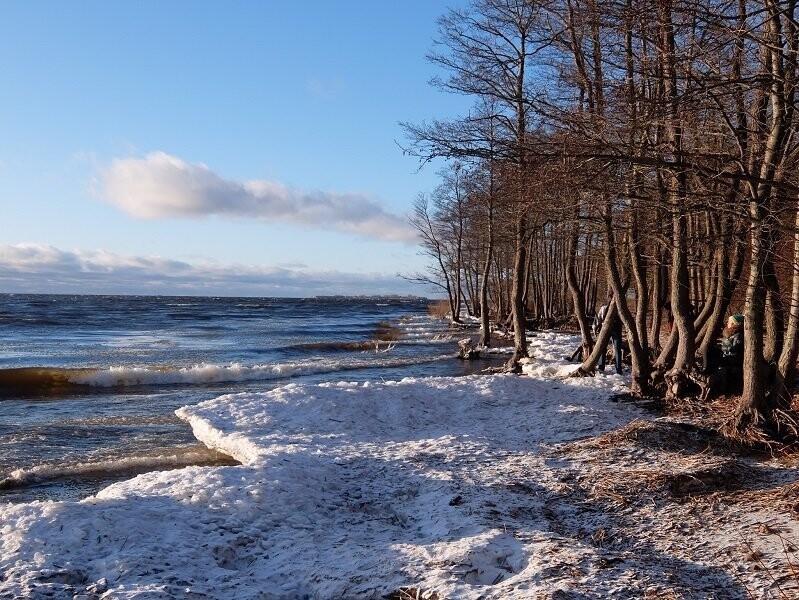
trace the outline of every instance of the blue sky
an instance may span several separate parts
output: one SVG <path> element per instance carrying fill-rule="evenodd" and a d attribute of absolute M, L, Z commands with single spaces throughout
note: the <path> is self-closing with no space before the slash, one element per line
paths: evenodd
<path fill-rule="evenodd" d="M 156 1 L 131 2 L 83 0 L 79 2 L 3 2 L 0 29 L 0 202 L 4 216 L 0 243 L 0 291 L 284 295 L 339 293 L 422 293 L 394 275 L 423 268 L 405 218 L 417 193 L 432 191 L 438 180 L 433 166 L 417 172 L 417 160 L 403 155 L 397 144 L 405 142 L 399 121 L 417 122 L 464 113 L 467 100 L 443 94 L 427 84 L 436 69 L 425 58 L 437 32 L 436 19 L 461 0 L 256 2 Z"/>

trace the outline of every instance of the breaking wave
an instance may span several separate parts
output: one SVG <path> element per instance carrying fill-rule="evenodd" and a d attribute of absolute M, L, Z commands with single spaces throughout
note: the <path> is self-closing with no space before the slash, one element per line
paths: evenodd
<path fill-rule="evenodd" d="M 229 456 L 200 445 L 190 447 L 172 448 L 166 451 L 144 455 L 70 463 L 48 463 L 15 470 L 0 478 L 0 490 L 16 489 L 60 479 L 119 476 L 130 475 L 155 470 L 172 469 L 195 465 L 206 466 L 240 464 Z"/>
<path fill-rule="evenodd" d="M 200 364 L 187 367 L 167 366 L 140 367 L 114 366 L 107 368 L 55 368 L 43 367 L 8 369 L 0 370 L 0 397 L 36 395 L 58 396 L 89 391 L 93 388 L 121 388 L 143 386 L 174 385 L 198 385 L 218 383 L 263 381 L 371 368 L 392 368 L 426 363 L 451 358 L 451 354 L 434 357 L 393 358 L 387 353 L 384 358 L 376 360 L 374 354 L 367 359 L 345 359 L 340 361 L 312 359 L 274 364 L 246 365 L 235 363 L 228 365 Z"/>

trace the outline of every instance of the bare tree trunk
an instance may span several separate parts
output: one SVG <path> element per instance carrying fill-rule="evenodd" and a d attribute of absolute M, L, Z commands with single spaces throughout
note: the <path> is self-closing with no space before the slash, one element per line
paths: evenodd
<path fill-rule="evenodd" d="M 729 302 L 730 292 L 730 282 L 728 270 L 729 254 L 728 242 L 724 238 L 723 229 L 717 241 L 715 252 L 716 256 L 716 282 L 715 290 L 712 295 L 712 309 L 703 327 L 704 334 L 698 350 L 703 370 L 707 371 L 710 366 L 710 352 L 722 327 Z"/>
<path fill-rule="evenodd" d="M 785 151 L 788 107 L 793 103 L 785 101 L 785 64 L 791 65 L 795 57 L 785 57 L 785 40 L 782 29 L 784 19 L 792 22 L 796 3 L 791 2 L 785 7 L 775 0 L 765 0 L 766 16 L 762 55 L 763 66 L 762 74 L 769 78 L 769 91 L 756 106 L 757 118 L 767 132 L 763 146 L 763 152 L 752 161 L 752 166 L 759 164 L 757 182 L 750 183 L 749 219 L 750 223 L 750 273 L 747 287 L 744 326 L 744 388 L 732 427 L 734 431 L 741 432 L 751 425 L 759 427 L 770 420 L 774 406 L 773 399 L 766 396 L 763 331 L 766 290 L 764 279 L 770 266 L 773 238 L 767 222 L 775 179 Z M 794 98 L 791 89 L 789 98 Z"/>
<path fill-rule="evenodd" d="M 612 219 L 612 202 L 607 202 L 603 218 L 605 229 L 605 259 L 609 282 L 613 290 L 616 306 L 622 323 L 627 331 L 631 362 L 631 375 L 630 392 L 635 395 L 644 395 L 649 393 L 649 358 L 640 341 L 635 321 L 626 301 L 626 287 L 622 283 L 618 265 L 617 250 Z"/>
<path fill-rule="evenodd" d="M 585 376 L 593 374 L 599 361 L 600 357 L 606 350 L 610 338 L 614 320 L 618 317 L 618 311 L 615 300 L 610 304 L 601 328 L 597 335 L 596 342 L 589 355 L 571 375 L 572 377 Z"/>
<path fill-rule="evenodd" d="M 792 280 L 791 297 L 789 311 L 788 325 L 782 350 L 777 363 L 775 378 L 771 391 L 771 403 L 777 406 L 789 406 L 791 398 L 791 383 L 796 372 L 796 364 L 799 357 L 799 204 L 794 209 L 796 213 L 795 218 L 793 261 L 792 266 Z"/>
<path fill-rule="evenodd" d="M 491 346 L 491 329 L 489 303 L 489 287 L 490 275 L 494 246 L 494 237 L 493 222 L 494 218 L 493 201 L 493 174 L 490 174 L 491 181 L 490 185 L 487 212 L 487 245 L 480 288 L 481 318 L 481 336 L 479 345 L 487 348 Z"/>
<path fill-rule="evenodd" d="M 535 259 L 535 277 L 537 281 L 535 288 L 535 301 L 532 303 L 535 308 L 535 312 L 536 316 L 540 316 L 543 310 L 543 302 L 541 297 L 542 287 L 542 268 L 541 263 L 543 258 L 539 252 L 534 252 L 534 242 L 536 242 L 536 236 L 532 235 L 527 237 L 528 239 L 525 250 L 526 254 L 524 261 L 525 269 L 522 286 L 522 294 L 521 303 L 525 310 L 530 304 L 529 299 L 530 281 L 533 276 L 533 259 Z"/>
<path fill-rule="evenodd" d="M 584 362 L 589 357 L 593 346 L 593 340 L 586 312 L 586 305 L 584 293 L 579 285 L 576 270 L 576 261 L 579 245 L 580 228 L 579 221 L 579 204 L 575 204 L 573 215 L 573 222 L 570 235 L 566 267 L 566 279 L 573 303 L 575 317 L 579 325 L 581 336 L 582 357 Z"/>
<path fill-rule="evenodd" d="M 713 241 L 712 251 L 704 258 L 711 268 L 706 269 L 707 275 L 702 287 L 702 308 L 698 315 L 695 315 L 694 325 L 695 337 L 695 343 L 697 347 L 701 346 L 707 329 L 705 325 L 715 309 L 719 289 L 718 280 L 722 275 L 722 270 L 726 268 L 727 261 L 722 259 L 720 255 L 720 248 L 726 249 L 725 242 L 721 237 L 719 218 L 713 214 L 706 214 L 706 238 Z"/>
<path fill-rule="evenodd" d="M 642 349 L 648 360 L 649 354 L 649 346 L 647 326 L 648 303 L 649 295 L 647 280 L 646 263 L 640 249 L 638 225 L 637 208 L 633 206 L 633 211 L 629 243 L 629 249 L 631 268 L 636 287 L 636 310 L 635 323 Z"/>
<path fill-rule="evenodd" d="M 693 319 L 690 314 L 689 279 L 687 253 L 686 172 L 683 160 L 683 132 L 679 112 L 680 97 L 677 85 L 676 64 L 676 51 L 671 0 L 663 0 L 657 4 L 660 45 L 659 49 L 665 97 L 664 149 L 672 158 L 674 164 L 666 169 L 666 180 L 667 197 L 672 216 L 672 257 L 670 281 L 671 291 L 671 303 L 674 320 L 673 328 L 678 332 L 678 344 L 673 366 L 667 376 L 669 383 L 669 395 L 679 395 L 682 390 L 682 382 L 693 365 L 694 357 L 694 342 Z"/>
<path fill-rule="evenodd" d="M 511 300 L 512 318 L 514 330 L 514 353 L 506 365 L 509 370 L 517 370 L 520 359 L 528 357 L 526 333 L 526 318 L 524 301 L 525 293 L 525 286 L 527 279 L 527 271 L 526 258 L 528 249 L 527 244 L 526 219 L 523 215 L 518 217 L 516 221 L 514 265 L 512 279 L 512 295 Z"/>
<path fill-rule="evenodd" d="M 750 251 L 749 276 L 744 314 L 744 342 L 743 363 L 744 381 L 743 392 L 737 413 L 737 428 L 741 430 L 750 424 L 759 425 L 763 423 L 767 409 L 765 389 L 765 371 L 763 361 L 763 328 L 765 301 L 765 288 L 762 282 L 767 250 L 762 224 L 753 221 L 750 231 Z"/>
<path fill-rule="evenodd" d="M 663 286 L 661 280 L 661 276 L 663 271 L 662 262 L 662 254 L 660 249 L 655 249 L 655 259 L 653 267 L 652 292 L 652 310 L 651 325 L 649 337 L 653 350 L 659 352 L 661 348 L 660 340 L 661 334 L 662 311 L 665 300 L 662 292 Z"/>
<path fill-rule="evenodd" d="M 678 395 L 682 394 L 682 380 L 693 367 L 694 357 L 694 340 L 693 319 L 690 313 L 687 260 L 685 245 L 685 217 L 682 213 L 674 216 L 674 243 L 671 274 L 671 304 L 674 318 L 673 329 L 677 331 L 678 343 L 674 363 L 667 377 L 672 379 L 669 389 L 671 394 Z"/>
<path fill-rule="evenodd" d="M 764 342 L 764 359 L 767 364 L 775 363 L 780 355 L 782 350 L 785 322 L 784 309 L 781 297 L 778 279 L 774 268 L 773 259 L 770 259 L 767 264 L 765 281 L 766 287 L 766 305 L 765 320 L 766 332 Z M 774 247 L 774 240 L 769 244 Z"/>

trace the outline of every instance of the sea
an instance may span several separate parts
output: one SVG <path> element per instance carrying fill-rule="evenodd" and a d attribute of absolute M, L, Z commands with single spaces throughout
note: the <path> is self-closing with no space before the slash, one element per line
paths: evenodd
<path fill-rule="evenodd" d="M 198 443 L 187 424 L 175 417 L 175 409 L 226 394 L 266 391 L 282 384 L 339 381 L 396 380 L 408 377 L 467 375 L 491 367 L 491 359 L 464 361 L 457 359 L 457 341 L 477 332 L 450 329 L 446 321 L 432 317 L 427 299 L 404 297 L 255 298 L 0 294 L 0 502 L 78 499 L 92 495 L 110 483 L 144 472 L 196 465 L 235 464 L 233 460 Z"/>

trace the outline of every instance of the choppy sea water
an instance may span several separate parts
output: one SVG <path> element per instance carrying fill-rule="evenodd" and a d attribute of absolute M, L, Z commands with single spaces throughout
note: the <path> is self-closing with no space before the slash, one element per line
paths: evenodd
<path fill-rule="evenodd" d="M 140 472 L 198 464 L 225 464 L 231 460 L 198 444 L 188 426 L 174 416 L 174 409 L 228 393 L 267 390 L 290 382 L 359 381 L 435 375 L 463 375 L 489 366 L 485 361 L 463 362 L 455 358 L 456 342 L 464 333 L 450 331 L 444 322 L 429 317 L 427 300 L 404 298 L 324 298 L 302 299 L 268 298 L 0 295 L 0 502 L 18 502 L 39 499 L 75 499 L 90 495 L 109 483 Z"/>

